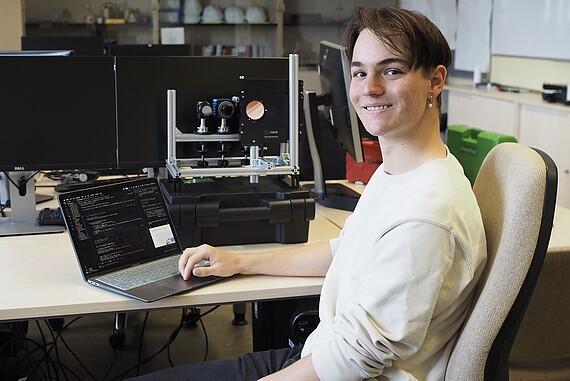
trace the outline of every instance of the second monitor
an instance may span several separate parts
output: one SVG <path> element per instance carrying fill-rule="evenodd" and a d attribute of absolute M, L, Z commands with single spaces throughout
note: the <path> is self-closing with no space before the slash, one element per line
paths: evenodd
<path fill-rule="evenodd" d="M 319 106 L 323 109 L 328 126 L 336 140 L 355 161 L 360 163 L 364 161 L 360 124 L 355 111 L 349 99 L 348 92 L 350 81 L 350 73 L 348 63 L 342 46 L 326 41 L 320 42 L 319 76 L 323 93 L 317 95 L 315 92 L 305 92 L 304 107 L 307 135 L 313 164 L 314 176 L 314 186 L 312 192 L 318 202 L 329 207 L 352 211 L 355 207 L 360 194 L 341 184 L 325 183 L 322 167 L 323 159 L 320 154 L 318 137 L 316 133 L 319 129 Z"/>
<path fill-rule="evenodd" d="M 240 94 L 240 76 L 253 79 L 267 78 L 276 79 L 287 79 L 289 74 L 288 60 L 284 58 L 195 57 L 119 57 L 117 59 L 117 95 L 119 163 L 119 168 L 148 167 L 164 167 L 167 156 L 167 89 L 177 89 L 177 118 L 176 125 L 181 132 L 186 133 L 195 131 L 201 123 L 196 105 L 199 101 L 233 97 Z M 179 146 L 180 156 L 198 156 L 191 144 Z M 242 154 L 239 147 L 236 143 L 232 148 L 238 156 Z M 227 123 L 234 132 L 236 120 L 231 120 Z M 215 155 L 217 148 L 213 144 L 210 148 Z M 216 126 L 212 123 L 209 131 L 216 131 Z M 211 119 L 207 122 L 215 123 L 216 119 Z"/>

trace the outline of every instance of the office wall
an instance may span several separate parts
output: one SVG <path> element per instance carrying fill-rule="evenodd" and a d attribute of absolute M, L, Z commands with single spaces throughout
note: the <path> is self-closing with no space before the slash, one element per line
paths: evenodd
<path fill-rule="evenodd" d="M 17 50 L 21 49 L 21 37 L 24 32 L 23 9 L 22 10 L 23 5 L 22 0 L 0 0 L 0 50 Z"/>
<path fill-rule="evenodd" d="M 570 83 L 570 45 L 567 40 L 570 30 L 570 0 L 550 0 L 546 1 L 524 0 L 520 1 L 494 0 L 493 7 L 491 49 L 491 81 L 504 84 L 537 90 L 541 89 L 543 83 L 551 83 L 566 84 Z"/>

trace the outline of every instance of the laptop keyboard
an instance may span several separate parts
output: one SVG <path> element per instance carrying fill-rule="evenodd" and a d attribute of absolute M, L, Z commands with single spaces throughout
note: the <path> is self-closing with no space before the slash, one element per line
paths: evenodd
<path fill-rule="evenodd" d="M 175 255 L 145 264 L 140 265 L 107 275 L 98 278 L 97 280 L 118 288 L 122 290 L 127 290 L 138 287 L 164 279 L 168 278 L 174 275 L 179 274 L 178 265 L 179 256 Z"/>

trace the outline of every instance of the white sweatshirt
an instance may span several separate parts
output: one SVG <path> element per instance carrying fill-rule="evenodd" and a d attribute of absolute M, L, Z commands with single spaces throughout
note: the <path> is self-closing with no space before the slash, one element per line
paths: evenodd
<path fill-rule="evenodd" d="M 312 352 L 312 362 L 321 381 L 337 380 L 346 381 L 373 378 L 380 380 L 443 380 L 447 363 L 454 341 L 467 312 L 478 279 L 486 260 L 486 245 L 481 216 L 469 182 L 456 158 L 449 153 L 447 158 L 435 160 L 402 175 L 387 175 L 381 165 L 367 186 L 354 212 L 347 220 L 339 238 L 330 241 L 333 260 L 325 279 L 321 295 L 319 311 L 321 322 L 305 343 L 303 357 Z"/>

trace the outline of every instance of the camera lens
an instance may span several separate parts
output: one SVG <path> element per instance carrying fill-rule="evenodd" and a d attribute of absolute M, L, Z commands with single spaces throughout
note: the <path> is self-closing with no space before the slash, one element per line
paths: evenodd
<path fill-rule="evenodd" d="M 224 100 L 218 104 L 217 110 L 218 112 L 218 116 L 222 118 L 229 118 L 233 116 L 235 111 L 235 106 L 233 102 L 228 100 Z"/>

